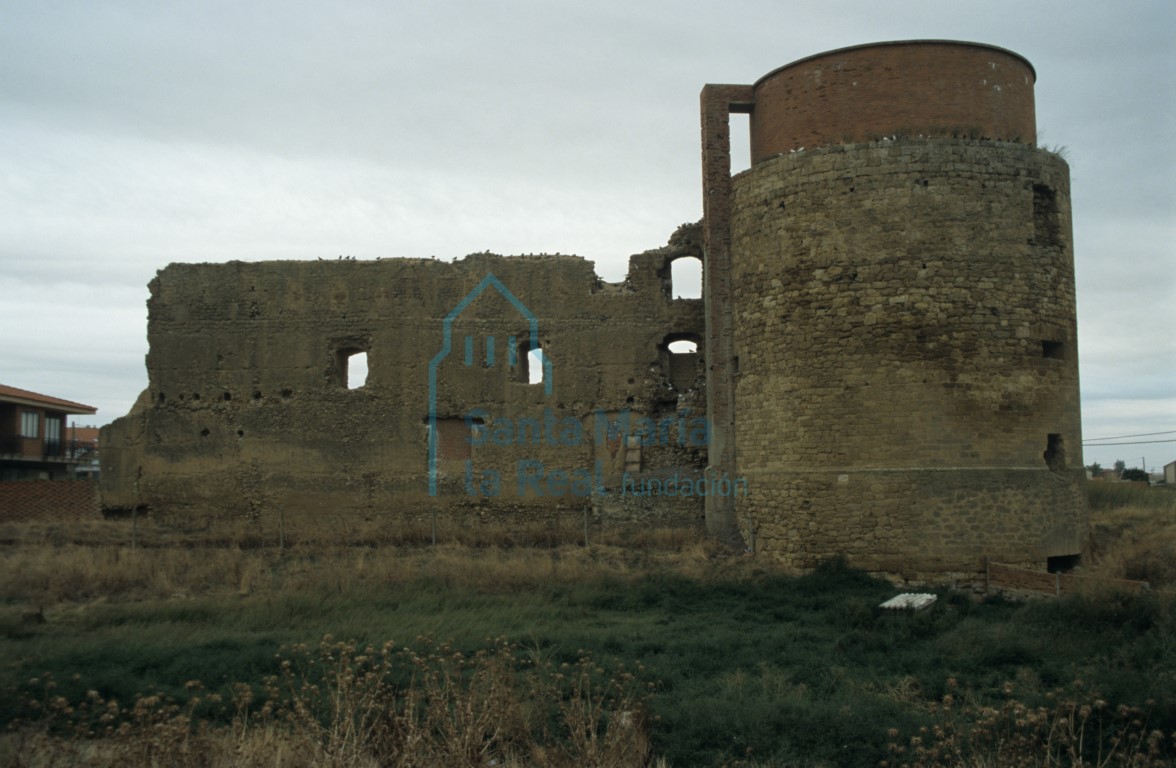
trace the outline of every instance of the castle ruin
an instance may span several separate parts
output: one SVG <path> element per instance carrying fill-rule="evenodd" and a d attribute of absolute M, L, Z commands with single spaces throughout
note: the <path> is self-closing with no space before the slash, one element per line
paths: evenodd
<path fill-rule="evenodd" d="M 803 569 L 835 554 L 869 570 L 933 581 L 983 572 L 985 558 L 1036 565 L 1080 554 L 1086 539 L 1068 166 L 1059 156 L 1035 147 L 1034 69 L 1022 56 L 993 46 L 951 41 L 903 41 L 846 48 L 795 61 L 748 85 L 706 85 L 702 92 L 703 221 L 677 229 L 666 246 L 633 256 L 623 283 L 604 283 L 580 257 L 471 255 L 461 260 L 303 261 L 169 265 L 151 281 L 148 386 L 130 413 L 103 430 L 102 494 L 105 507 L 146 509 L 163 518 L 309 519 L 436 514 L 465 522 L 575 519 L 648 525 L 705 525 L 713 535 Z M 752 166 L 734 177 L 730 173 L 729 114 L 749 113 Z M 703 263 L 703 299 L 675 299 L 670 265 L 686 257 Z M 348 386 L 349 360 L 367 354 L 370 375 L 362 386 Z"/>

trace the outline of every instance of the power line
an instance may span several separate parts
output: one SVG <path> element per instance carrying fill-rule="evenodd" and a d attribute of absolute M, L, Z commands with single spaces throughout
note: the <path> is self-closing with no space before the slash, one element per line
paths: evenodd
<path fill-rule="evenodd" d="M 1176 430 L 1167 431 L 1152 433 L 1146 433 L 1117 436 L 1111 436 L 1100 438 L 1090 438 L 1083 441 L 1084 444 L 1093 441 L 1110 440 L 1148 436 L 1171 434 L 1176 434 Z"/>
<path fill-rule="evenodd" d="M 1084 447 L 1096 447 L 1122 445 L 1137 445 L 1144 444 L 1167 443 L 1171 443 L 1176 442 L 1176 438 L 1169 440 L 1159 440 L 1149 441 L 1127 442 L 1099 443 L 1090 444 L 1083 442 Z"/>

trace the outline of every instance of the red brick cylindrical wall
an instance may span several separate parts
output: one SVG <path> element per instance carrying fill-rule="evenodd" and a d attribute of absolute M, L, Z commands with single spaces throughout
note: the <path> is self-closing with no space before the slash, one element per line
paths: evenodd
<path fill-rule="evenodd" d="M 1008 50 L 978 43 L 928 40 L 888 42 L 846 48 L 805 58 L 771 72 L 755 83 L 755 105 L 750 120 L 752 162 L 797 149 L 871 141 L 892 136 L 982 138 L 1031 144 L 1036 140 L 1034 98 L 1035 70 L 1026 59 Z"/>

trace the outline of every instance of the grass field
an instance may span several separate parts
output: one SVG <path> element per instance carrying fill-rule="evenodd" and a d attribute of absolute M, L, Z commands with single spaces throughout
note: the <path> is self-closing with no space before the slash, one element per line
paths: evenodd
<path fill-rule="evenodd" d="M 935 607 L 917 614 L 889 615 L 875 606 L 897 592 L 891 585 L 833 562 L 806 576 L 780 572 L 763 560 L 730 556 L 696 535 L 675 531 L 648 532 L 584 547 L 548 536 L 492 533 L 433 548 L 418 533 L 345 545 L 306 541 L 282 550 L 178 539 L 144 525 L 130 550 L 125 521 L 75 526 L 25 526 L 0 532 L 0 720 L 11 729 L 0 748 L 5 765 L 492 765 L 840 766 L 915 765 L 1070 765 L 1077 750 L 1106 765 L 1169 765 L 1176 754 L 1176 600 L 1159 590 L 1135 596 L 1100 590 L 1063 599 L 1018 603 L 941 591 Z M 1096 573 L 1173 585 L 1170 548 L 1176 540 L 1176 493 L 1132 497 L 1094 489 Z"/>

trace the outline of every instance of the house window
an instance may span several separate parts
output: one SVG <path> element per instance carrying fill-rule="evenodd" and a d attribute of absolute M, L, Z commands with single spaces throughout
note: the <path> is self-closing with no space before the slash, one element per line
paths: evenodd
<path fill-rule="evenodd" d="M 21 436 L 25 438 L 37 438 L 40 434 L 39 430 L 40 416 L 39 412 L 22 411 L 21 418 Z"/>
<path fill-rule="evenodd" d="M 61 439 L 62 427 L 62 419 L 59 417 L 46 417 L 45 422 L 45 437 L 44 444 L 46 455 L 57 456 L 63 455 L 62 450 L 63 448 Z"/>

